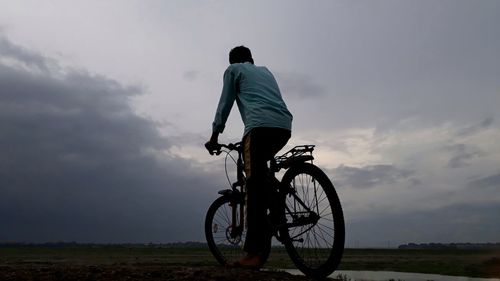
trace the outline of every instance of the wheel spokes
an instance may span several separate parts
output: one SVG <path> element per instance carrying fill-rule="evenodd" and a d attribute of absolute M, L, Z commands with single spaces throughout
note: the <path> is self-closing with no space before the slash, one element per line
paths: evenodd
<path fill-rule="evenodd" d="M 334 244 L 334 218 L 328 197 L 320 183 L 312 176 L 305 173 L 301 173 L 294 177 L 291 182 L 293 193 L 286 196 L 286 203 L 290 211 L 287 215 L 287 219 L 292 221 L 297 220 L 301 213 L 307 212 L 316 214 L 319 217 L 317 222 L 309 224 L 288 228 L 289 236 L 292 240 L 293 245 L 304 263 L 311 267 L 321 266 L 329 257 Z"/>

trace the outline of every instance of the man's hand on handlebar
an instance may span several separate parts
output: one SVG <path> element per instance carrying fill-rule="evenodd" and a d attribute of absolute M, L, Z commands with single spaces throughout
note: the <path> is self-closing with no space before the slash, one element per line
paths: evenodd
<path fill-rule="evenodd" d="M 213 154 L 219 155 L 221 152 L 221 145 L 216 142 L 213 142 L 209 141 L 205 143 L 205 147 L 208 151 L 210 154 L 211 155 L 215 155 Z"/>
<path fill-rule="evenodd" d="M 205 147 L 211 155 L 214 155 L 214 152 L 217 156 L 218 155 L 221 153 L 221 146 L 218 142 L 218 137 L 219 133 L 217 132 L 213 132 L 209 141 L 205 143 Z"/>

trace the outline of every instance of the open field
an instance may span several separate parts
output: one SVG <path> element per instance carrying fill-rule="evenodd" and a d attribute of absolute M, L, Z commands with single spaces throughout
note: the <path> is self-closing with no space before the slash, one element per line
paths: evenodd
<path fill-rule="evenodd" d="M 195 268 L 216 268 L 217 265 L 207 248 L 181 248 L 106 246 L 89 247 L 85 246 L 65 247 L 58 248 L 38 247 L 26 247 L 0 248 L 0 270 L 14 270 L 24 268 L 59 267 L 76 268 L 81 267 L 120 268 L 124 270 L 128 268 L 149 268 L 153 271 L 157 271 L 163 268 L 180 268 L 184 267 Z M 407 250 L 385 249 L 347 249 L 339 269 L 350 270 L 395 271 L 442 274 L 447 275 L 479 277 L 500 277 L 500 251 L 472 250 Z M 266 267 L 271 269 L 286 268 L 294 268 L 283 248 L 274 248 L 269 261 Z"/>
<path fill-rule="evenodd" d="M 347 250 L 342 261 L 341 269 L 348 270 L 398 271 L 403 272 L 427 273 L 458 276 L 481 277 L 500 277 L 500 251 L 472 250 L 391 250 L 382 249 L 378 250 L 367 249 L 363 250 Z"/>

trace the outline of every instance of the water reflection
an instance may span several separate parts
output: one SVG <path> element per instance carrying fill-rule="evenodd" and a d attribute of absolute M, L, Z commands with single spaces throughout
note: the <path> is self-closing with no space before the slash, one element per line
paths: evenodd
<path fill-rule="evenodd" d="M 381 271 L 336 271 L 329 277 L 334 278 L 341 276 L 345 279 L 340 280 L 353 281 L 386 281 L 390 280 L 413 281 L 500 281 L 500 279 L 496 278 L 477 278 L 465 277 L 451 276 L 432 274 L 410 273 L 399 272 Z M 294 274 L 300 275 L 302 274 L 299 270 L 293 269 L 289 269 L 285 271 Z"/>

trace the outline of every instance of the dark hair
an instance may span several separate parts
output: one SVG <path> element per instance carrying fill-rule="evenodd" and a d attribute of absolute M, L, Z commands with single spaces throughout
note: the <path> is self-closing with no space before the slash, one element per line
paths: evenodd
<path fill-rule="evenodd" d="M 230 51 L 229 56 L 229 60 L 230 64 L 239 63 L 249 62 L 253 64 L 254 64 L 254 62 L 250 49 L 244 46 L 237 46 Z"/>

